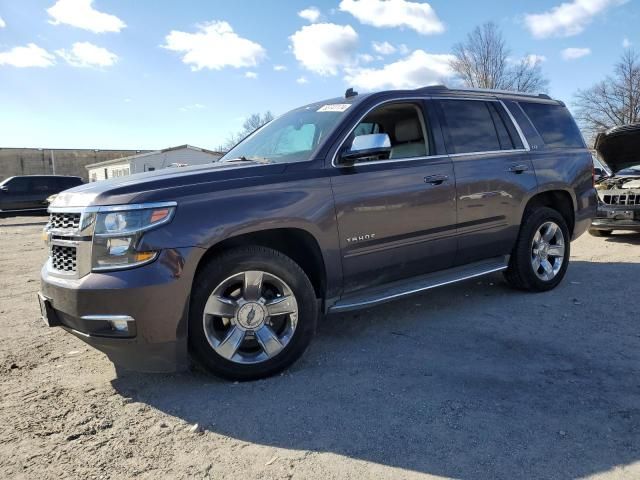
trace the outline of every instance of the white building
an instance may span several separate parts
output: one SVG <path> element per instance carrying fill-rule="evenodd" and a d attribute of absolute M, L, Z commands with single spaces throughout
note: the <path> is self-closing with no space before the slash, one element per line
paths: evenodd
<path fill-rule="evenodd" d="M 211 163 L 222 157 L 223 153 L 208 150 L 188 145 L 183 145 L 156 151 L 149 152 L 87 165 L 88 175 L 91 182 L 100 180 L 171 167 L 178 167 Z"/>

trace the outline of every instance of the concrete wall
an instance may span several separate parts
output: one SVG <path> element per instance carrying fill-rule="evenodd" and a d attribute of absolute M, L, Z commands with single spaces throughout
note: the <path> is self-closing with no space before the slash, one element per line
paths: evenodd
<path fill-rule="evenodd" d="M 89 164 L 134 155 L 145 151 L 127 150 L 102 150 L 80 149 L 53 149 L 13 148 L 0 148 L 0 181 L 8 177 L 18 175 L 45 174 L 53 174 L 51 155 L 52 151 L 55 159 L 56 174 L 80 176 L 88 182 L 88 173 L 85 166 Z"/>

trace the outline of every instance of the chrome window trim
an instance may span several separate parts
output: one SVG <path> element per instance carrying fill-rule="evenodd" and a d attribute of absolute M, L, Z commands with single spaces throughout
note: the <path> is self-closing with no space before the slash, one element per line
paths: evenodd
<path fill-rule="evenodd" d="M 446 96 L 432 96 L 424 97 L 403 97 L 399 98 L 382 100 L 371 107 L 361 116 L 345 136 L 341 140 L 338 147 L 333 154 L 331 164 L 333 168 L 349 168 L 382 164 L 452 157 L 467 156 L 471 155 L 476 156 L 501 153 L 530 152 L 530 146 L 519 125 L 509 110 L 501 99 L 497 98 L 483 98 L 459 96 L 460 97 Z M 499 103 L 506 112 L 514 126 L 520 138 L 524 148 L 493 151 L 485 151 L 436 155 L 383 160 L 368 162 L 357 162 L 352 166 L 336 164 L 337 155 L 344 145 L 346 141 L 360 123 L 371 111 L 380 106 L 389 103 L 408 101 L 425 101 L 427 100 L 453 100 L 493 102 Z"/>

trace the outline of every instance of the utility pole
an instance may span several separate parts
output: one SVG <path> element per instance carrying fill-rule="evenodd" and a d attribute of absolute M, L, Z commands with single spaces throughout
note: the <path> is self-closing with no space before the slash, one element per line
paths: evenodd
<path fill-rule="evenodd" d="M 52 172 L 55 176 L 56 173 L 55 158 L 53 150 L 50 150 L 50 154 L 52 167 Z"/>

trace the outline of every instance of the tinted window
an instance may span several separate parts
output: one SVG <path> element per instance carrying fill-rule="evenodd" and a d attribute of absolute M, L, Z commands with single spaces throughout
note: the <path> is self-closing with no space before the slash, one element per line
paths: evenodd
<path fill-rule="evenodd" d="M 490 102 L 488 105 L 492 115 L 499 138 L 501 146 L 503 150 L 516 149 L 520 149 L 524 148 L 522 141 L 515 128 L 511 120 L 500 103 L 494 102 Z"/>
<path fill-rule="evenodd" d="M 553 105 L 533 103 L 520 103 L 520 105 L 531 121 L 544 141 L 546 146 L 552 148 L 580 148 L 585 146 L 582 137 L 578 128 L 566 107 L 559 105 Z"/>
<path fill-rule="evenodd" d="M 34 192 L 47 192 L 57 190 L 58 183 L 56 178 L 50 178 L 36 177 L 31 179 L 31 190 Z"/>
<path fill-rule="evenodd" d="M 21 177 L 15 178 L 6 183 L 6 184 L 11 192 L 16 193 L 21 192 L 25 192 L 29 191 L 30 187 L 30 181 L 28 178 Z"/>
<path fill-rule="evenodd" d="M 465 100 L 442 100 L 440 103 L 444 117 L 445 129 L 448 133 L 448 147 L 449 153 L 464 153 L 490 151 L 497 151 L 502 149 L 491 112 L 486 102 Z"/>

